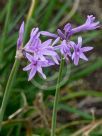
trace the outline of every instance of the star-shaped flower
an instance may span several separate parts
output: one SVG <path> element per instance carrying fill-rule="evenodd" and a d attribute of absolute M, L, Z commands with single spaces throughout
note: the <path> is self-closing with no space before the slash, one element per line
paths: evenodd
<path fill-rule="evenodd" d="M 78 44 L 73 43 L 75 42 L 70 42 L 70 43 L 72 46 L 74 50 L 73 54 L 72 55 L 72 60 L 74 60 L 74 64 L 77 65 L 78 65 L 79 59 L 80 58 L 86 61 L 88 61 L 88 59 L 84 54 L 84 53 L 93 49 L 93 47 L 81 47 L 82 45 L 82 37 L 78 37 Z"/>
<path fill-rule="evenodd" d="M 70 49 L 71 49 L 70 43 L 65 40 L 63 40 L 60 45 L 54 47 L 55 49 L 56 50 L 60 50 L 61 54 L 64 56 L 67 61 L 70 56 L 71 58 L 71 53 Z"/>
<path fill-rule="evenodd" d="M 95 17 L 92 15 L 88 15 L 87 18 L 86 22 L 84 24 L 72 29 L 72 34 L 83 31 L 92 30 L 96 29 L 100 27 L 100 22 L 99 21 L 95 22 Z"/>
<path fill-rule="evenodd" d="M 24 68 L 22 69 L 25 71 L 30 71 L 29 74 L 28 81 L 32 80 L 32 79 L 35 75 L 37 72 L 45 79 L 46 79 L 46 76 L 43 72 L 42 68 L 44 67 L 48 67 L 54 65 L 55 63 L 49 59 L 45 61 L 40 60 L 31 55 L 27 53 L 26 52 L 26 57 L 30 63 L 29 65 L 28 65 Z"/>

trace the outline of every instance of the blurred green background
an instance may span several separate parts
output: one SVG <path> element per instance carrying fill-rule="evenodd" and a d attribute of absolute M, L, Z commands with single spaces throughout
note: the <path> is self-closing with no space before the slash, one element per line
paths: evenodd
<path fill-rule="evenodd" d="M 84 23 L 87 15 L 92 13 L 101 23 L 102 19 L 102 0 L 0 0 L 0 103 L 1 103 L 8 78 L 15 59 L 16 47 L 16 43 L 18 35 L 18 31 L 21 23 L 24 19 L 26 25 L 25 36 L 25 44 L 29 38 L 30 31 L 34 27 L 38 27 L 42 30 L 47 30 L 51 32 L 55 32 L 57 28 L 61 28 L 68 22 L 72 23 L 74 27 Z M 67 66 L 68 76 L 66 75 L 66 71 L 64 68 L 63 73 L 66 77 L 61 87 L 60 97 L 60 101 L 58 107 L 58 114 L 57 123 L 56 136 L 76 136 L 80 135 L 84 136 L 87 131 L 87 136 L 102 136 L 102 84 L 102 48 L 101 44 L 102 40 L 102 32 L 101 28 L 95 31 L 87 32 L 81 34 L 84 40 L 84 45 L 90 45 L 94 47 L 93 52 L 88 54 L 89 58 L 89 62 L 80 62 L 80 65 L 76 67 L 71 64 L 69 68 Z M 3 127 L 2 131 L 0 132 L 0 136 L 50 136 L 51 119 L 52 111 L 52 106 L 54 98 L 55 88 L 57 77 L 53 80 L 49 78 L 50 82 L 44 81 L 37 75 L 33 82 L 27 82 L 27 73 L 23 72 L 22 68 L 26 65 L 24 61 L 22 61 L 18 69 L 16 77 L 13 84 L 12 91 L 7 107 L 4 119 L 2 123 Z M 58 67 L 54 67 L 51 69 L 47 69 L 45 72 L 48 76 L 58 74 Z M 77 39 L 78 35 L 73 36 L 73 40 Z M 45 84 L 46 88 L 43 88 Z M 31 11 L 33 13 L 30 15 Z"/>

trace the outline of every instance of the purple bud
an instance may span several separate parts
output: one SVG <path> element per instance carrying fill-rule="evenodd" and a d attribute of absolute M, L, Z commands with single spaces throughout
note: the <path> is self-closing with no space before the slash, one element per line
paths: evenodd
<path fill-rule="evenodd" d="M 24 30 L 24 22 L 22 22 L 22 23 L 19 30 L 19 36 L 17 42 L 17 49 L 18 51 L 23 43 Z"/>
<path fill-rule="evenodd" d="M 99 23 L 100 25 L 100 22 L 99 21 L 95 22 L 95 17 L 92 15 L 88 15 L 87 18 L 86 22 L 82 25 L 78 27 L 72 29 L 72 32 L 73 34 L 79 32 L 83 31 L 92 30 L 96 29 L 100 27 Z"/>
<path fill-rule="evenodd" d="M 60 29 L 57 29 L 58 34 L 61 39 L 65 39 L 65 35 L 63 33 Z"/>

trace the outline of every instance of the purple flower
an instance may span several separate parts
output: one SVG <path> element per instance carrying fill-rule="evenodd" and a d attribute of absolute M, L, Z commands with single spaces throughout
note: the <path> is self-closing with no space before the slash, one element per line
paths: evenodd
<path fill-rule="evenodd" d="M 28 42 L 24 49 L 25 51 L 33 54 L 35 58 L 36 57 L 38 59 L 42 59 L 40 60 L 45 61 L 46 60 L 46 56 L 51 56 L 57 65 L 58 63 L 59 65 L 58 58 L 58 54 L 55 52 L 54 47 L 51 46 L 52 40 L 53 39 L 50 39 L 42 43 L 40 39 L 38 38 L 34 38 L 33 40 L 28 40 L 33 42 Z M 31 38 L 32 39 L 32 35 Z"/>
<path fill-rule="evenodd" d="M 29 41 L 28 42 L 25 46 L 25 49 L 29 49 L 30 46 L 34 45 L 34 43 L 35 39 L 39 38 L 40 34 L 39 32 L 39 28 L 33 28 L 31 32 Z"/>
<path fill-rule="evenodd" d="M 100 27 L 99 23 L 100 25 L 100 22 L 99 21 L 95 22 L 95 17 L 92 15 L 88 15 L 87 18 L 86 22 L 82 25 L 78 27 L 74 28 L 73 29 L 70 23 L 69 23 L 65 25 L 63 30 L 57 29 L 57 31 L 58 35 L 51 33 L 44 31 L 46 32 L 42 31 L 41 34 L 42 35 L 44 35 L 49 37 L 56 38 L 60 37 L 62 41 L 63 40 L 67 40 L 67 42 L 70 37 L 71 36 L 76 33 L 79 32 L 83 31 L 92 30 L 96 29 Z"/>
<path fill-rule="evenodd" d="M 31 55 L 27 53 L 26 52 L 26 57 L 30 63 L 29 65 L 28 65 L 24 68 L 22 69 L 25 71 L 30 71 L 29 74 L 28 81 L 32 80 L 32 79 L 35 75 L 37 72 L 45 79 L 46 79 L 46 75 L 43 73 L 42 68 L 45 67 L 51 66 L 55 64 L 50 60 L 43 61 L 38 59 Z"/>
<path fill-rule="evenodd" d="M 80 58 L 86 61 L 88 61 L 88 58 L 84 55 L 84 51 L 85 52 L 89 51 L 93 49 L 93 47 L 81 47 L 82 45 L 82 37 L 78 37 L 78 44 L 73 43 L 75 42 L 70 42 L 70 43 L 72 46 L 74 50 L 74 51 L 72 55 L 72 60 L 74 60 L 74 64 L 77 65 L 78 65 L 79 59 Z"/>
<path fill-rule="evenodd" d="M 70 23 L 69 23 L 65 25 L 63 31 L 59 29 L 57 30 L 58 34 L 59 37 L 64 40 L 65 39 L 66 40 L 70 39 L 69 38 L 72 34 L 71 29 L 72 31 L 72 27 Z"/>
<path fill-rule="evenodd" d="M 24 22 L 22 22 L 21 27 L 20 25 L 19 36 L 17 42 L 17 50 L 20 49 L 20 48 L 23 43 L 24 30 Z"/>
<path fill-rule="evenodd" d="M 71 54 L 70 47 L 71 49 L 70 43 L 65 40 L 63 40 L 61 44 L 62 45 L 55 46 L 55 48 L 54 46 L 55 50 L 60 50 L 61 53 L 65 58 L 67 61 L 70 56 L 71 58 Z"/>
<path fill-rule="evenodd" d="M 72 34 L 83 31 L 92 30 L 96 29 L 100 27 L 99 23 L 100 25 L 100 22 L 99 21 L 95 22 L 95 17 L 92 15 L 88 15 L 87 18 L 86 22 L 82 25 L 78 27 L 72 29 Z"/>

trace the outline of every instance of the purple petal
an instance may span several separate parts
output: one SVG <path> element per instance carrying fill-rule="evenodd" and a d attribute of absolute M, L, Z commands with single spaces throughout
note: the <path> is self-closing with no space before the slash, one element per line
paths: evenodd
<path fill-rule="evenodd" d="M 42 46 L 46 47 L 47 46 L 51 45 L 52 39 L 50 39 L 42 43 Z"/>
<path fill-rule="evenodd" d="M 82 53 L 80 53 L 80 58 L 86 61 L 88 61 L 88 58 Z"/>
<path fill-rule="evenodd" d="M 69 23 L 67 24 L 66 24 L 64 28 L 66 40 L 67 39 L 72 35 L 72 27 L 70 23 Z"/>
<path fill-rule="evenodd" d="M 52 50 L 53 51 L 49 50 L 43 50 L 42 54 L 43 52 L 43 56 L 44 55 L 56 56 L 58 54 L 56 52 Z"/>
<path fill-rule="evenodd" d="M 73 48 L 74 49 L 76 45 L 73 41 L 70 41 L 69 43 L 71 48 Z"/>
<path fill-rule="evenodd" d="M 38 42 L 40 45 L 41 42 L 39 38 L 40 37 L 35 36 L 37 35 L 38 28 L 35 28 L 35 32 L 34 30 L 31 31 L 34 31 L 30 33 L 32 33 L 30 39 L 26 45 L 25 48 L 29 47 L 28 48 L 30 47 L 28 46 L 37 46 Z"/>
<path fill-rule="evenodd" d="M 44 79 L 46 79 L 46 76 L 43 72 L 41 67 L 38 67 L 37 70 Z"/>
<path fill-rule="evenodd" d="M 65 36 L 60 29 L 57 29 L 58 34 L 60 38 L 65 39 Z"/>
<path fill-rule="evenodd" d="M 37 39 L 35 39 L 31 41 L 28 42 L 24 48 L 27 52 L 31 52 L 32 53 L 36 52 L 36 48 L 38 51 L 38 47 L 41 46 L 41 41 L 38 37 Z"/>
<path fill-rule="evenodd" d="M 72 29 L 72 27 L 70 23 L 69 23 L 65 25 L 64 28 L 65 31 L 68 32 Z"/>
<path fill-rule="evenodd" d="M 29 41 L 27 43 L 24 48 L 27 49 L 29 49 L 30 45 L 31 47 L 33 43 L 33 46 L 36 42 L 36 37 L 30 37 Z"/>
<path fill-rule="evenodd" d="M 32 68 L 32 64 L 31 64 L 27 65 L 27 66 L 23 68 L 23 71 L 27 71 L 31 69 Z"/>
<path fill-rule="evenodd" d="M 75 51 L 72 55 L 72 60 L 74 60 L 75 56 Z"/>
<path fill-rule="evenodd" d="M 31 37 L 32 37 L 36 36 L 39 30 L 39 28 L 33 28 L 31 32 L 30 38 Z"/>
<path fill-rule="evenodd" d="M 37 56 L 39 57 L 38 58 L 42 59 L 40 60 L 42 61 L 46 61 L 46 58 L 41 54 Z"/>
<path fill-rule="evenodd" d="M 60 39 L 60 37 L 59 37 L 56 39 L 55 40 L 52 44 L 52 46 L 56 45 L 58 43 Z"/>
<path fill-rule="evenodd" d="M 59 64 L 58 60 L 56 56 L 52 56 L 53 59 L 56 64 L 59 65 Z"/>
<path fill-rule="evenodd" d="M 56 45 L 58 46 L 54 46 L 54 50 L 58 50 L 61 49 L 61 45 Z"/>
<path fill-rule="evenodd" d="M 26 54 L 27 59 L 31 62 L 34 60 L 34 57 L 27 53 Z"/>
<path fill-rule="evenodd" d="M 74 34 L 82 31 L 86 31 L 86 27 L 85 29 L 86 26 L 84 25 L 79 26 L 77 27 L 72 29 L 72 33 Z"/>
<path fill-rule="evenodd" d="M 32 42 L 32 46 L 33 46 L 37 48 L 40 46 L 41 46 L 41 41 L 38 37 L 33 44 Z"/>
<path fill-rule="evenodd" d="M 37 69 L 36 71 L 36 67 L 33 67 L 30 72 L 29 75 L 28 81 L 33 80 L 31 79 L 35 76 Z"/>
<path fill-rule="evenodd" d="M 88 15 L 87 18 L 86 23 L 90 23 L 94 22 L 95 18 L 93 15 Z"/>
<path fill-rule="evenodd" d="M 78 65 L 79 60 L 79 56 L 77 55 L 75 55 L 74 58 L 74 64 L 77 65 Z"/>
<path fill-rule="evenodd" d="M 46 58 L 46 61 L 39 61 L 40 66 L 45 67 L 47 67 L 55 65 L 54 61 L 51 60 L 53 59 L 50 59 Z"/>
<path fill-rule="evenodd" d="M 46 31 L 41 31 L 40 34 L 46 36 L 55 38 L 59 37 L 57 35 Z"/>
<path fill-rule="evenodd" d="M 43 67 L 47 67 L 55 65 L 55 64 L 51 59 L 47 59 L 47 63 L 43 65 Z"/>
<path fill-rule="evenodd" d="M 83 51 L 81 52 L 86 52 L 92 50 L 94 48 L 92 47 L 84 47 L 80 49 Z"/>

